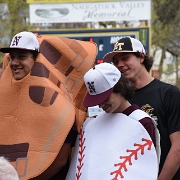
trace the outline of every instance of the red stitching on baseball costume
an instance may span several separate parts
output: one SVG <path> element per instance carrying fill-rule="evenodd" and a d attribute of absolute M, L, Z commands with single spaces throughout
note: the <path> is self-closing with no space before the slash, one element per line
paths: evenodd
<path fill-rule="evenodd" d="M 79 153 L 79 158 L 78 159 L 79 165 L 77 165 L 77 170 L 78 172 L 76 174 L 76 180 L 79 180 L 82 173 L 81 174 L 81 170 L 83 166 L 84 165 L 83 160 L 85 156 L 84 151 L 86 147 L 87 146 L 84 146 L 85 141 L 86 139 L 82 136 L 84 136 L 84 132 L 81 127 L 79 134 L 79 150 L 80 148 Z"/>
<path fill-rule="evenodd" d="M 131 153 L 127 156 L 120 156 L 120 159 L 124 159 L 124 161 L 120 163 L 116 164 L 114 164 L 115 168 L 116 166 L 120 166 L 119 167 L 117 170 L 110 173 L 111 175 L 115 174 L 114 178 L 111 180 L 118 180 L 118 177 L 124 178 L 122 171 L 123 168 L 125 172 L 129 170 L 127 168 L 126 166 L 126 162 L 127 164 L 129 161 L 129 165 L 132 165 L 132 161 L 131 159 L 134 155 L 134 159 L 137 160 L 138 158 L 138 151 L 140 151 L 143 156 L 146 145 L 148 148 L 146 149 L 151 150 L 152 142 L 152 140 L 147 140 L 149 139 L 141 138 L 143 139 L 141 140 L 146 142 L 143 144 L 139 144 L 135 143 L 134 146 L 137 146 L 137 149 L 133 150 L 129 150 L 127 149 L 126 151 Z"/>

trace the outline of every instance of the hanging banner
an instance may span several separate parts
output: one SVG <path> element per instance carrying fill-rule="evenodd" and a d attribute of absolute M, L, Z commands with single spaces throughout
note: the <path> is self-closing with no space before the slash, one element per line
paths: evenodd
<path fill-rule="evenodd" d="M 150 20 L 151 18 L 151 2 L 149 1 L 126 1 L 124 2 L 111 2 L 83 3 L 78 3 L 56 4 L 30 4 L 30 23 L 68 23 L 85 22 L 89 22 L 112 21 L 131 21 L 146 20 Z"/>

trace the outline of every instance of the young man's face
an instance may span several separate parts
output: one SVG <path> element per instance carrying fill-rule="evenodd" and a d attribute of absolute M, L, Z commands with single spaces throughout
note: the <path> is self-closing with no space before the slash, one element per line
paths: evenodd
<path fill-rule="evenodd" d="M 135 53 L 123 52 L 125 53 L 120 53 L 116 54 L 113 58 L 113 62 L 114 64 L 120 71 L 124 76 L 130 80 L 132 80 L 137 77 L 140 72 L 142 68 L 144 68 L 143 64 L 142 66 L 143 59 L 142 58 L 138 58 L 133 54 Z"/>
<path fill-rule="evenodd" d="M 15 80 L 20 80 L 26 76 L 27 75 L 28 75 L 32 68 L 34 64 L 34 60 L 35 61 L 33 57 L 33 53 L 30 51 L 23 50 L 17 49 L 13 49 L 10 53 L 10 66 Z"/>

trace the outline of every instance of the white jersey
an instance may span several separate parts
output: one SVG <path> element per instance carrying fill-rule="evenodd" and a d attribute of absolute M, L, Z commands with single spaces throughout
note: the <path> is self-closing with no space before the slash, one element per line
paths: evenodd
<path fill-rule="evenodd" d="M 158 161 L 155 148 L 151 139 L 149 135 L 141 123 L 121 113 L 112 113 L 108 114 L 103 112 L 95 118 L 90 118 L 85 121 L 79 134 L 76 143 L 70 167 L 67 175 L 66 180 L 119 180 L 123 178 L 125 180 L 156 180 L 158 175 Z"/>

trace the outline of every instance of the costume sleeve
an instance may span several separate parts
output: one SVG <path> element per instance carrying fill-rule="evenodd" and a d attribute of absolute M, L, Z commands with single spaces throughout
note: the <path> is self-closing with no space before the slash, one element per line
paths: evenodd
<path fill-rule="evenodd" d="M 141 124 L 142 124 L 149 134 L 153 142 L 155 147 L 156 147 L 156 141 L 155 132 L 155 128 L 153 123 L 151 119 L 147 117 L 144 118 L 139 121 Z"/>
<path fill-rule="evenodd" d="M 166 92 L 164 101 L 165 111 L 165 116 L 168 121 L 168 123 L 169 135 L 175 132 L 180 130 L 180 91 L 177 87 L 173 86 L 171 86 Z"/>

